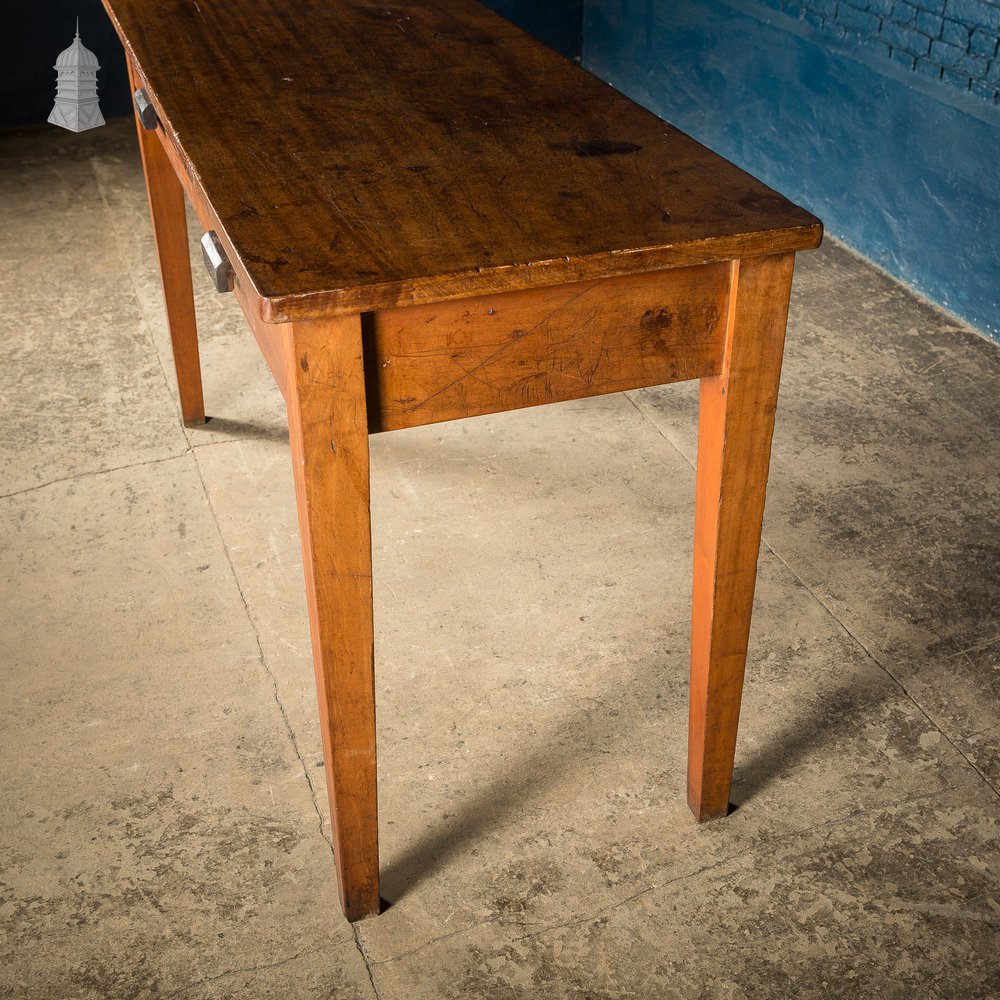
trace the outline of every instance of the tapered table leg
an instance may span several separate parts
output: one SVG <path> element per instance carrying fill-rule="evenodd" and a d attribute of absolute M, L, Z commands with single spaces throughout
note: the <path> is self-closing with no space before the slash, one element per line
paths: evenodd
<path fill-rule="evenodd" d="M 339 890 L 345 915 L 352 921 L 379 912 L 374 671 L 368 438 L 360 318 L 352 316 L 321 322 L 305 322 L 283 327 L 288 415 L 324 753 Z"/>
<path fill-rule="evenodd" d="M 688 776 L 688 803 L 699 821 L 725 815 L 728 810 L 772 436 L 794 255 L 784 255 L 734 262 L 723 372 L 701 381 L 696 493 Z"/>
<path fill-rule="evenodd" d="M 204 424 L 205 416 L 183 189 L 155 131 L 145 130 L 136 117 L 136 123 L 163 289 L 183 420 L 188 425 Z M 130 63 L 130 81 L 134 92 L 137 83 Z"/>

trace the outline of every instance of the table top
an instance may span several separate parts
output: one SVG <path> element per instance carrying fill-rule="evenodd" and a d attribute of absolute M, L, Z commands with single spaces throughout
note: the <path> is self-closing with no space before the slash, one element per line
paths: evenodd
<path fill-rule="evenodd" d="M 349 0 L 103 0 L 129 54 L 139 68 L 156 109 L 193 182 L 200 185 L 261 302 L 264 318 L 279 321 L 382 308 L 730 258 L 804 249 L 819 245 L 822 227 L 814 217 L 473 0 L 432 0 L 386 4 Z"/>

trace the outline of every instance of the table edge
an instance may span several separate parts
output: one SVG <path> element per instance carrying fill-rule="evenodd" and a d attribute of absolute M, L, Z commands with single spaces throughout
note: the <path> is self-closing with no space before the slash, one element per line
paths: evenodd
<path fill-rule="evenodd" d="M 260 316 L 267 323 L 285 323 L 417 305 L 551 286 L 572 282 L 660 271 L 707 263 L 791 253 L 820 247 L 824 232 L 822 223 L 813 217 L 813 222 L 789 229 L 733 235 L 658 247 L 491 267 L 426 278 L 413 278 L 289 295 L 269 295 L 254 288 L 260 302 Z"/>

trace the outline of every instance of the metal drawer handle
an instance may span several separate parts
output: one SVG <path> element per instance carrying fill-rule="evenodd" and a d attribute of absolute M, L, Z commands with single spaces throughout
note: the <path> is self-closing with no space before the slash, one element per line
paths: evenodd
<path fill-rule="evenodd" d="M 204 262 L 207 270 L 213 281 L 216 291 L 221 293 L 232 291 L 234 284 L 234 271 L 219 240 L 215 231 L 208 231 L 202 236 L 201 243 Z"/>
<path fill-rule="evenodd" d="M 140 123 L 145 130 L 155 130 L 158 124 L 158 117 L 155 110 L 149 100 L 147 93 L 143 88 L 139 88 L 134 93 L 134 102 L 138 118 Z"/>

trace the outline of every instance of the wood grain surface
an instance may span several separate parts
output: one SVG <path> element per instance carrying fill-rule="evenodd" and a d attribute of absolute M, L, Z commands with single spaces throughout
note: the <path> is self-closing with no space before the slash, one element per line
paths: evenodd
<path fill-rule="evenodd" d="M 726 815 L 728 811 L 768 473 L 794 256 L 790 254 L 733 263 L 733 284 L 722 372 L 701 381 L 696 488 L 688 774 L 688 803 L 699 821 Z"/>
<path fill-rule="evenodd" d="M 239 4 L 185 0 L 103 0 L 128 52 L 138 66 L 161 121 L 160 132 L 218 217 L 220 234 L 259 296 L 262 319 L 274 321 L 382 308 L 816 246 L 822 229 L 815 218 L 472 0 L 442 0 L 389 4 L 350 0 L 251 0 Z"/>
<path fill-rule="evenodd" d="M 183 422 L 190 426 L 205 424 L 205 413 L 187 227 L 183 190 L 177 174 L 156 134 L 143 128 L 136 117 L 136 124 L 153 231 L 161 278 Z M 130 80 L 135 87 L 133 68 L 128 65 Z"/>
<path fill-rule="evenodd" d="M 337 877 L 343 911 L 351 921 L 379 912 L 378 822 L 377 815 L 374 650 L 368 442 L 360 325 L 357 317 L 341 317 L 328 322 L 282 326 L 279 333 L 284 352 L 289 429 L 305 577 Z"/>
<path fill-rule="evenodd" d="M 721 370 L 730 267 L 715 263 L 671 270 L 382 311 L 374 315 L 366 335 L 369 422 L 370 430 L 387 430 L 707 376 Z"/>

